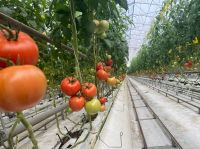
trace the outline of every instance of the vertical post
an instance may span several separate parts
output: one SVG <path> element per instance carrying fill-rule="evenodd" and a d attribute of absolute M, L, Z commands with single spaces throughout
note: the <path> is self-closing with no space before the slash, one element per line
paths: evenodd
<path fill-rule="evenodd" d="M 4 132 L 6 131 L 6 129 L 4 121 L 2 116 L 2 112 L 0 112 L 0 118 L 2 127 Z"/>

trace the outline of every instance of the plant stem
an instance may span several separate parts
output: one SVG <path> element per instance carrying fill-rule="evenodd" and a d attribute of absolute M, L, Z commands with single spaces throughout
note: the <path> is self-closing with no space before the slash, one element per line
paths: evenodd
<path fill-rule="evenodd" d="M 8 142 L 9 148 L 13 149 L 14 148 L 13 137 L 13 133 L 17 125 L 20 121 L 20 120 L 18 117 L 12 126 L 11 131 L 9 133 L 8 138 Z"/>
<path fill-rule="evenodd" d="M 55 116 L 56 120 L 56 124 L 59 132 L 61 135 L 65 136 L 64 132 L 63 134 L 60 128 L 58 117 L 56 112 Z M 53 107 L 56 108 L 56 102 L 54 98 L 53 101 Z"/>
<path fill-rule="evenodd" d="M 88 115 L 89 120 L 90 124 L 90 126 L 89 130 L 87 134 L 83 140 L 78 142 L 73 145 L 70 149 L 74 148 L 80 144 L 86 141 L 86 140 L 89 136 L 91 129 L 92 131 L 92 126 L 91 115 Z"/>
<path fill-rule="evenodd" d="M 82 79 L 81 71 L 80 71 L 79 56 L 78 46 L 77 35 L 77 31 L 75 19 L 74 13 L 75 15 L 74 5 L 74 1 L 72 0 L 70 0 L 70 4 L 71 12 L 70 10 L 71 14 L 71 20 L 72 26 L 71 24 L 72 32 L 72 44 L 74 51 L 75 60 L 76 68 L 76 73 L 80 80 L 80 82 L 84 81 Z"/>
<path fill-rule="evenodd" d="M 17 112 L 17 118 L 19 118 L 21 122 L 27 130 L 29 134 L 29 137 L 32 142 L 33 146 L 34 149 L 39 149 L 37 141 L 35 138 L 32 128 L 32 126 L 25 118 L 22 112 Z"/>

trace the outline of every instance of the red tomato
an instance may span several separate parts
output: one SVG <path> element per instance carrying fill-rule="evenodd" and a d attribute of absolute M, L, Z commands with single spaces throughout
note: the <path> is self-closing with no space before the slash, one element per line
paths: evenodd
<path fill-rule="evenodd" d="M 105 71 L 101 69 L 97 71 L 96 75 L 99 80 L 107 80 L 109 76 L 109 74 Z"/>
<path fill-rule="evenodd" d="M 100 110 L 100 112 L 104 112 L 106 109 L 105 105 L 101 105 Z"/>
<path fill-rule="evenodd" d="M 186 67 L 188 67 L 188 63 L 184 63 L 184 67 L 188 68 Z"/>
<path fill-rule="evenodd" d="M 102 62 L 98 62 L 100 63 L 97 63 L 96 67 L 96 71 L 97 71 L 104 68 L 104 66 Z"/>
<path fill-rule="evenodd" d="M 107 67 L 108 66 L 112 66 L 113 64 L 113 63 L 112 59 L 108 59 L 106 62 Z"/>
<path fill-rule="evenodd" d="M 107 72 L 111 72 L 112 67 L 110 66 L 104 66 L 104 70 Z"/>
<path fill-rule="evenodd" d="M 191 67 L 192 69 L 193 63 L 190 59 L 188 62 L 188 66 L 190 69 Z"/>
<path fill-rule="evenodd" d="M 71 96 L 76 95 L 79 90 L 81 89 L 81 85 L 79 81 L 80 80 L 75 79 L 77 78 L 70 77 L 66 77 L 68 78 L 63 79 L 61 83 L 61 88 L 62 92 L 69 96 Z"/>
<path fill-rule="evenodd" d="M 192 61 L 189 61 L 185 63 L 184 66 L 186 68 L 192 68 L 193 64 Z"/>
<path fill-rule="evenodd" d="M 88 98 L 93 97 L 97 94 L 97 89 L 95 85 L 91 83 L 87 82 L 88 83 L 84 83 L 82 86 L 82 87 L 81 91 L 82 95 Z"/>
<path fill-rule="evenodd" d="M 39 54 L 38 48 L 35 42 L 30 36 L 23 32 L 19 32 L 18 38 L 15 42 L 15 40 L 7 40 L 7 39 L 3 33 L 2 29 L 1 31 L 0 29 L 0 57 L 12 60 L 15 64 L 19 61 L 21 65 L 29 64 L 34 65 L 36 65 L 38 60 Z M 0 67 L 4 68 L 8 65 L 4 62 L 1 62 L 0 60 Z"/>
<path fill-rule="evenodd" d="M 0 110 L 6 111 L 9 112 L 19 112 L 25 109 L 31 108 L 41 101 L 41 100 L 44 96 L 46 92 L 47 83 L 46 78 L 44 74 L 40 69 L 35 66 L 31 65 L 24 65 L 20 66 L 11 66 L 4 69 L 0 70 Z"/>
<path fill-rule="evenodd" d="M 84 107 L 85 103 L 85 98 L 81 96 L 80 97 L 76 96 L 72 96 L 69 100 L 69 106 L 72 110 L 73 111 L 79 111 Z"/>
<path fill-rule="evenodd" d="M 105 104 L 107 102 L 107 98 L 105 97 L 101 97 L 99 100 L 101 104 Z"/>

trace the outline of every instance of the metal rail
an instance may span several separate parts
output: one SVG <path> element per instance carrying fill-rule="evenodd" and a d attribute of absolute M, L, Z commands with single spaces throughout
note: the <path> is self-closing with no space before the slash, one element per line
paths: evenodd
<path fill-rule="evenodd" d="M 127 82 L 127 86 L 130 96 L 131 96 L 131 100 L 135 114 L 136 118 L 136 120 L 138 123 L 142 138 L 142 141 L 144 145 L 144 148 L 147 149 L 147 144 L 144 134 L 141 124 L 139 118 L 136 108 L 135 104 L 133 100 L 133 97 L 131 93 L 130 88 L 128 85 L 128 84 Z"/>
<path fill-rule="evenodd" d="M 138 79 L 146 80 L 150 82 L 152 82 L 152 86 L 154 82 L 155 83 L 159 83 L 161 88 L 161 84 L 163 87 L 163 85 L 167 86 L 166 88 L 168 92 L 169 88 L 168 89 L 169 85 L 170 87 L 175 88 L 179 91 L 183 91 L 183 90 L 187 92 L 187 94 L 184 92 L 180 94 L 187 95 L 185 96 L 192 95 L 190 96 L 192 100 L 194 97 L 195 99 L 200 100 L 200 92 L 197 90 L 191 88 L 189 89 L 185 87 L 182 87 L 167 83 L 161 82 L 155 82 L 157 81 L 149 78 L 141 78 L 141 77 Z"/>
<path fill-rule="evenodd" d="M 26 115 L 24 116 L 28 119 L 31 118 L 43 112 L 44 112 L 49 108 L 53 109 L 51 108 L 53 108 L 52 104 L 50 104 L 48 105 L 37 109 L 39 109 L 36 114 L 36 111 L 34 111 L 30 113 L 26 116 Z M 13 119 L 8 122 L 4 122 L 2 119 L 2 118 L 1 116 L 0 118 L 3 122 L 4 123 L 0 125 L 0 129 L 2 127 L 3 129 L 5 127 L 4 131 L 5 130 L 11 126 L 9 125 L 12 125 L 15 120 L 16 119 Z M 64 102 L 64 99 L 63 101 L 61 100 L 57 101 L 56 99 L 56 104 L 60 104 Z"/>
<path fill-rule="evenodd" d="M 173 135 L 168 129 L 164 123 L 163 123 L 159 117 L 153 110 L 146 101 L 144 96 L 140 90 L 139 92 L 139 89 L 133 85 L 131 81 L 129 79 L 130 84 L 135 90 L 137 92 L 141 99 L 144 103 L 145 105 L 153 115 L 155 118 L 159 123 L 161 127 L 166 133 L 167 137 L 169 137 L 172 142 L 172 146 L 174 146 L 180 149 L 184 149 L 182 147 L 178 142 Z M 130 87 L 129 90 L 130 92 Z M 131 95 L 131 92 L 130 93 Z M 133 98 L 132 99 L 133 101 Z"/>
<path fill-rule="evenodd" d="M 39 114 L 34 117 L 30 119 L 28 119 L 28 120 L 32 126 L 34 126 L 52 116 L 63 110 L 67 107 L 67 103 L 62 105 L 61 105 L 55 108 L 56 109 L 51 109 L 47 111 L 44 113 Z M 27 129 L 21 124 L 22 123 L 18 124 L 14 132 L 13 133 L 13 137 L 14 137 L 19 134 L 25 131 Z M 8 129 L 7 129 L 5 133 L 7 135 L 5 136 L 9 136 L 8 135 L 11 130 L 11 128 L 10 128 Z M 7 141 L 7 137 L 2 139 L 0 140 L 3 142 Z M 35 131 L 41 128 L 43 126 L 40 127 L 35 130 L 33 131 Z M 48 121 L 48 123 L 51 122 L 52 121 Z M 47 123 L 46 122 L 44 126 L 43 124 L 44 127 Z"/>
<path fill-rule="evenodd" d="M 200 106 L 198 106 L 189 102 L 185 100 L 180 97 L 178 97 L 178 96 L 168 92 L 162 90 L 153 86 L 148 85 L 150 86 L 147 85 L 149 84 L 142 82 L 140 83 L 142 83 L 149 87 L 153 88 L 151 89 L 156 89 L 157 91 L 165 94 L 165 96 L 169 96 L 168 95 L 177 99 L 177 103 L 181 103 L 179 102 L 181 101 L 185 103 L 198 109 L 198 114 L 200 114 Z"/>

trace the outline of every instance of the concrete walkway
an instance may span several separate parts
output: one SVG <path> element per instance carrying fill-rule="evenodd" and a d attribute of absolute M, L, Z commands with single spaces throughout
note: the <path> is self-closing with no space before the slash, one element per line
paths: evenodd
<path fill-rule="evenodd" d="M 131 78 L 132 83 L 144 94 L 145 94 L 146 100 L 147 102 L 154 111 L 160 118 L 165 125 L 166 125 L 168 129 L 173 135 L 184 149 L 200 149 L 200 115 L 195 112 L 192 110 L 170 99 L 143 85 L 132 79 Z"/>

